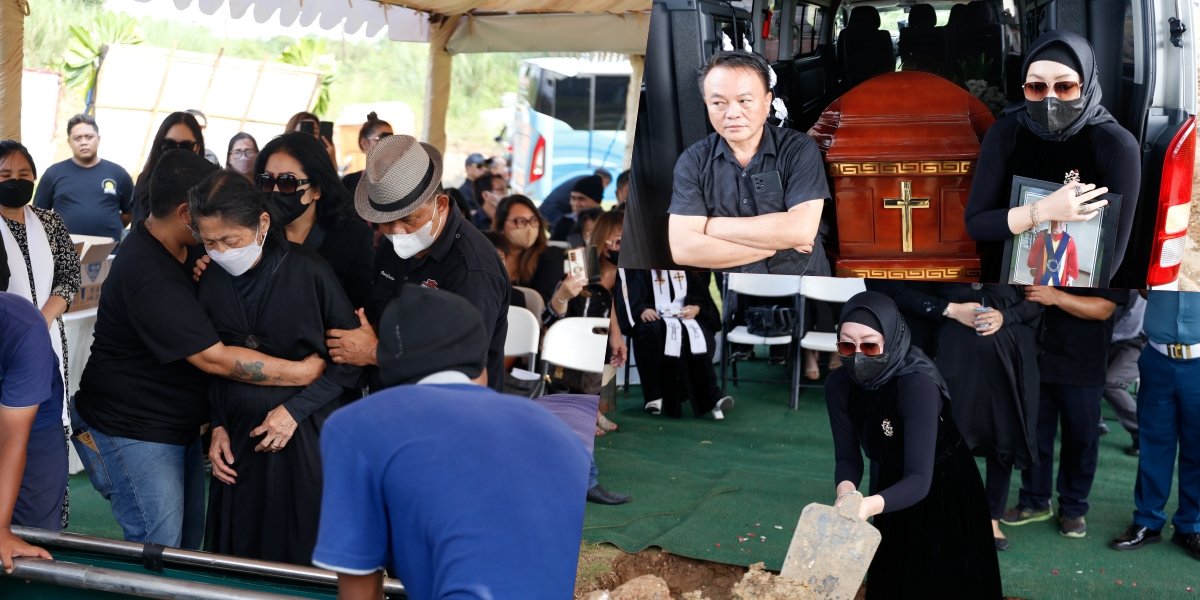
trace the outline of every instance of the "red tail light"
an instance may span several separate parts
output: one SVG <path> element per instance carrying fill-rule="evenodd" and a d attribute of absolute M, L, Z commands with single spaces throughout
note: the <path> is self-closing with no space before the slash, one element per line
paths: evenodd
<path fill-rule="evenodd" d="M 545 154 L 546 144 L 544 136 L 538 136 L 532 156 L 530 171 L 529 183 L 533 183 L 541 179 L 545 174 Z"/>
<path fill-rule="evenodd" d="M 1148 286 L 1166 285 L 1176 280 L 1186 245 L 1186 238 L 1190 213 L 1196 144 L 1196 117 L 1192 116 L 1186 121 L 1169 146 L 1165 157 L 1158 203 L 1158 216 L 1156 222 L 1154 246 L 1152 250 L 1147 281 Z"/>

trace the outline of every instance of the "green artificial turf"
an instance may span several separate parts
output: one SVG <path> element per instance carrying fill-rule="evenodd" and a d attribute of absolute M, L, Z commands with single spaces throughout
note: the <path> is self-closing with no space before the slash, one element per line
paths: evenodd
<path fill-rule="evenodd" d="M 679 420 L 644 414 L 639 387 L 618 395 L 619 410 L 611 417 L 621 429 L 597 439 L 595 454 L 604 487 L 634 496 L 632 503 L 616 506 L 588 505 L 583 538 L 590 542 L 609 542 L 630 553 L 654 546 L 682 556 L 740 565 L 763 561 L 769 569 L 780 569 L 801 510 L 810 502 L 832 503 L 834 494 L 832 442 L 821 389 L 805 390 L 798 411 L 788 410 L 786 386 L 745 383 L 728 389 L 738 401 L 722 423 L 688 415 Z M 1131 440 L 1104 406 L 1111 433 L 1101 438 L 1099 467 L 1091 497 L 1087 538 L 1069 539 L 1059 535 L 1056 520 L 1005 529 L 1011 549 L 999 554 L 1005 595 L 1023 598 L 1187 598 L 1200 589 L 1200 564 L 1168 541 L 1133 552 L 1113 552 L 1106 544 L 1130 522 L 1137 460 L 1122 453 Z M 783 377 L 783 368 L 751 363 L 739 369 L 748 376 Z M 1014 473 L 1010 505 L 1015 503 L 1020 476 Z M 1174 495 L 1168 504 L 1169 515 L 1176 502 Z"/>

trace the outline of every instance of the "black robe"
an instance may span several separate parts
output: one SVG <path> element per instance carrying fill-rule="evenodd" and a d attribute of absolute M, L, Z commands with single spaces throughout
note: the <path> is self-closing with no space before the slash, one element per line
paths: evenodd
<path fill-rule="evenodd" d="M 1022 291 L 1015 286 L 995 285 L 943 284 L 937 290 L 941 298 L 954 303 L 977 302 L 1000 311 L 1005 319 L 999 331 L 989 336 L 979 336 L 970 328 L 947 318 L 941 326 L 938 345 L 941 350 L 935 361 L 947 384 L 954 402 L 953 413 L 956 424 L 968 445 L 977 456 L 994 456 L 1002 465 L 1023 469 L 1033 464 L 1036 458 L 1036 437 L 1040 378 L 1037 360 L 1038 348 L 1036 337 L 1042 312 L 1041 305 L 1024 300 Z"/>
<path fill-rule="evenodd" d="M 361 383 L 361 368 L 329 362 L 322 377 L 307 387 L 270 387 L 219 379 L 210 388 L 214 426 L 225 426 L 230 437 L 237 482 L 233 486 L 212 479 L 204 545 L 208 551 L 309 566 L 317 535 L 321 489 L 320 429 L 330 413 L 354 398 Z M 358 319 L 332 268 L 319 256 L 304 247 L 269 237 L 260 263 L 236 279 L 215 264 L 206 271 L 199 287 L 199 297 L 224 344 L 245 347 L 282 359 L 301 360 L 315 352 L 328 359 L 324 330 L 357 328 Z M 253 449 L 264 437 L 250 437 L 250 431 L 261 425 L 269 411 L 283 404 L 299 424 L 283 451 L 258 453 Z"/>

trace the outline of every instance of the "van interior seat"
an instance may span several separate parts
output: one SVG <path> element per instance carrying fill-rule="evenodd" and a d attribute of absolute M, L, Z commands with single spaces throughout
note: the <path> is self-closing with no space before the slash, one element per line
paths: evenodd
<path fill-rule="evenodd" d="M 900 33 L 898 45 L 903 70 L 918 70 L 936 73 L 941 73 L 945 66 L 948 47 L 945 28 L 935 26 L 937 18 L 933 6 L 929 4 L 915 4 L 910 9 L 907 26 Z"/>
<path fill-rule="evenodd" d="M 982 74 L 991 85 L 1003 86 L 1003 62 L 1006 55 L 1004 27 L 999 23 L 994 5 L 985 0 L 972 0 L 962 12 L 962 24 L 950 29 L 950 56 L 960 63 L 951 65 L 953 71 L 957 71 L 966 78 L 967 74 L 974 78 Z M 981 56 L 986 58 L 987 68 L 980 73 L 978 68 L 973 68 L 965 73 L 961 72 L 961 62 L 967 62 L 977 66 Z"/>
<path fill-rule="evenodd" d="M 895 52 L 889 31 L 879 29 L 881 21 L 878 10 L 872 6 L 858 6 L 853 9 L 846 27 L 841 32 L 837 41 L 837 50 L 843 73 L 843 80 L 846 88 L 852 87 L 878 74 L 895 71 Z"/>

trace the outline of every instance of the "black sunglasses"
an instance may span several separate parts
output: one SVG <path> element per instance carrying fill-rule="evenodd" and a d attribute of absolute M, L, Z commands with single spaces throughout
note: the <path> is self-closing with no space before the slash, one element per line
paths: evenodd
<path fill-rule="evenodd" d="M 194 152 L 196 147 L 197 142 L 190 140 L 181 140 L 163 139 L 160 143 L 160 149 L 164 152 L 174 149 L 181 149 Z"/>
<path fill-rule="evenodd" d="M 271 192 L 277 189 L 280 193 L 289 194 L 296 192 L 299 186 L 310 183 L 311 179 L 298 179 L 294 176 L 290 174 L 283 174 L 273 178 L 265 172 L 256 176 L 257 186 L 261 192 Z"/>

